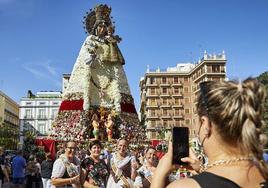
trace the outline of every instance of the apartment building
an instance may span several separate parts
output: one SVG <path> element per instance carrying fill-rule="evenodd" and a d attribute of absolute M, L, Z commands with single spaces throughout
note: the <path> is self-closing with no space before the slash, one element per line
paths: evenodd
<path fill-rule="evenodd" d="M 7 149 L 17 149 L 17 145 L 19 141 L 19 105 L 13 100 L 11 98 L 1 91 L 0 92 L 0 146 L 4 146 L 6 150 Z"/>
<path fill-rule="evenodd" d="M 25 97 L 21 98 L 20 103 L 20 128 L 22 133 L 26 131 L 32 131 L 37 133 L 37 135 L 41 135 L 44 136 L 48 135 L 50 130 L 51 130 L 51 125 L 57 114 L 62 100 L 61 96 L 61 92 L 55 91 L 41 91 L 36 93 L 36 95 L 32 94 L 32 92 L 28 91 L 27 97 Z M 23 138 L 23 134 L 20 140 L 22 144 Z"/>
<path fill-rule="evenodd" d="M 140 96 L 141 102 L 140 111 L 142 123 L 144 122 L 147 129 L 147 135 L 149 139 L 158 139 L 160 134 L 166 131 L 166 138 L 173 126 L 185 126 L 189 127 L 191 138 L 195 135 L 194 125 L 198 122 L 196 110 L 197 99 L 199 88 L 199 83 L 205 81 L 211 80 L 216 81 L 225 80 L 226 76 L 226 56 L 223 50 L 223 52 L 219 54 L 209 54 L 205 52 L 203 58 L 195 64 L 187 63 L 179 64 L 175 67 L 169 67 L 165 70 L 156 69 L 151 71 L 148 67 L 145 75 L 140 81 Z"/>

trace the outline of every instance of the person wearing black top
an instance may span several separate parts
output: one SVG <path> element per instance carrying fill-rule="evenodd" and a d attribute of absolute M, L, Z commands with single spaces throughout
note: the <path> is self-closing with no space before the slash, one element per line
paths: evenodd
<path fill-rule="evenodd" d="M 43 162 L 42 160 L 41 167 L 41 175 L 43 186 L 43 188 L 47 188 L 51 186 L 51 178 L 53 166 L 54 161 L 51 159 L 51 155 L 50 153 L 46 153 L 46 158 Z"/>
<path fill-rule="evenodd" d="M 263 106 L 266 95 L 264 88 L 257 80 L 249 78 L 242 82 L 230 81 L 212 82 L 212 81 L 200 83 L 200 93 L 198 98 L 197 109 L 200 123 L 196 125 L 196 131 L 205 153 L 208 158 L 208 164 L 205 166 L 199 165 L 201 164 L 195 156 L 191 156 L 181 159 L 184 162 L 188 162 L 195 171 L 199 174 L 189 178 L 175 181 L 168 185 L 169 188 L 178 187 L 201 188 L 236 188 L 241 187 L 245 188 L 262 187 L 267 187 L 268 171 L 267 165 L 262 156 L 265 136 L 263 133 L 263 113 L 264 109 Z M 172 164 L 172 145 L 170 142 L 168 152 L 160 161 L 154 174 L 151 187 L 156 188 L 160 188 L 164 187 L 164 180 L 167 175 L 174 167 Z"/>
<path fill-rule="evenodd" d="M 105 188 L 107 183 L 108 178 L 110 173 L 108 167 L 103 159 L 100 159 L 100 155 L 102 147 L 101 144 L 102 143 L 98 140 L 93 140 L 95 141 L 91 141 L 90 146 L 89 144 L 90 155 L 89 157 L 84 159 L 81 164 L 82 174 L 82 183 L 84 188 L 89 188 L 94 187 Z"/>

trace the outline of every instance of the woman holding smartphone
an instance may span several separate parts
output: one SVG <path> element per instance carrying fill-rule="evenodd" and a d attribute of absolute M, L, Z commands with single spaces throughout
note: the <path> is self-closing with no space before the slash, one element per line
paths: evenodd
<path fill-rule="evenodd" d="M 258 187 L 267 187 L 268 171 L 267 165 L 263 160 L 262 155 L 263 151 L 262 140 L 264 137 L 262 130 L 264 125 L 263 120 L 263 105 L 266 97 L 264 88 L 257 80 L 249 78 L 241 83 L 232 81 L 224 82 L 204 82 L 200 84 L 200 95 L 198 99 L 197 107 L 200 123 L 196 128 L 200 140 L 203 146 L 204 151 L 208 158 L 208 165 L 204 166 L 196 165 L 201 164 L 198 160 L 188 157 L 181 159 L 184 162 L 188 162 L 199 174 L 194 176 L 173 182 L 166 187 L 170 188 L 174 187 L 205 188 L 215 187 L 219 188 Z M 168 152 L 160 161 L 154 174 L 151 187 L 156 188 L 160 188 L 164 187 L 164 179 L 175 165 L 172 165 L 172 145 L 170 142 Z"/>

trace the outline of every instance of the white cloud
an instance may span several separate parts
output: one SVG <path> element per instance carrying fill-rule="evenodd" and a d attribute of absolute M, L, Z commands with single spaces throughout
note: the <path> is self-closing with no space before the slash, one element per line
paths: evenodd
<path fill-rule="evenodd" d="M 35 77 L 39 79 L 49 81 L 51 82 L 58 87 L 61 87 L 61 81 L 60 83 L 59 78 L 60 74 L 57 71 L 57 70 L 55 66 L 54 67 L 51 60 L 47 60 L 45 61 L 37 61 L 33 63 L 32 62 L 28 63 L 22 64 L 23 68 L 29 72 Z"/>
<path fill-rule="evenodd" d="M 51 75 L 56 76 L 58 75 L 56 71 L 56 68 L 50 65 L 50 62 L 46 63 L 48 64 L 44 64 L 45 67 Z"/>

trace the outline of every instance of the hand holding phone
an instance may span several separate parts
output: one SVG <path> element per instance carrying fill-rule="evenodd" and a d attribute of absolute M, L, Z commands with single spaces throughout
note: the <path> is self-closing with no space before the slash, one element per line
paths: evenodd
<path fill-rule="evenodd" d="M 188 163 L 183 162 L 182 163 L 181 158 L 188 157 L 189 155 L 189 128 L 187 127 L 173 127 L 172 136 L 173 154 L 173 158 L 172 163 L 174 164 L 183 165 L 187 165 Z"/>

